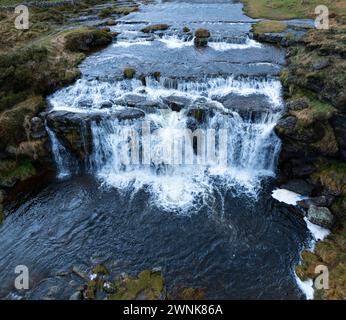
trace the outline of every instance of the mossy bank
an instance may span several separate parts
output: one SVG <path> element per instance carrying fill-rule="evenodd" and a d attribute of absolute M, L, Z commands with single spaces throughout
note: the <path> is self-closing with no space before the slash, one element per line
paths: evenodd
<path fill-rule="evenodd" d="M 0 222 L 5 219 L 4 207 L 14 187 L 22 182 L 53 168 L 49 142 L 44 123 L 44 119 L 39 114 L 46 110 L 46 96 L 58 89 L 69 84 L 81 75 L 77 66 L 89 53 L 102 48 L 111 43 L 116 34 L 111 32 L 108 28 L 84 26 L 78 22 L 78 18 L 92 14 L 96 16 L 103 8 L 96 4 L 105 4 L 112 12 L 116 12 L 115 18 L 135 10 L 116 6 L 114 1 L 83 0 L 77 1 L 72 4 L 65 1 L 43 2 L 30 1 L 30 22 L 28 30 L 19 30 L 15 28 L 14 23 L 16 16 L 12 7 L 2 7 L 0 18 L 1 22 L 0 37 L 0 195 Z M 19 3 L 19 1 L 6 1 L 6 5 L 11 5 Z"/>
<path fill-rule="evenodd" d="M 302 262 L 296 269 L 297 275 L 303 280 L 316 278 L 315 267 L 320 264 L 327 265 L 329 272 L 329 290 L 315 290 L 314 299 L 344 299 L 346 295 L 346 153 L 346 24 L 346 3 L 342 1 L 307 1 L 291 0 L 287 1 L 271 0 L 244 0 L 245 10 L 250 17 L 272 19 L 258 22 L 253 28 L 254 36 L 259 40 L 287 47 L 287 63 L 281 74 L 286 104 L 285 114 L 276 127 L 276 131 L 283 143 L 279 163 L 282 181 L 288 182 L 293 179 L 301 181 L 312 187 L 308 195 L 313 198 L 310 202 L 329 208 L 335 219 L 331 235 L 323 241 L 317 242 L 314 253 L 306 251 L 302 252 Z M 319 30 L 310 26 L 292 27 L 287 19 L 306 18 L 316 18 L 315 7 L 322 4 L 329 8 L 329 30 Z"/>

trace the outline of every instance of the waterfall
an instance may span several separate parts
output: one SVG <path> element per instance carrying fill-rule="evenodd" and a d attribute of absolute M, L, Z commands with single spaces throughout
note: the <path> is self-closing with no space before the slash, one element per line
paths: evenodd
<path fill-rule="evenodd" d="M 262 177 L 274 176 L 276 160 L 281 145 L 273 130 L 280 115 L 282 106 L 280 82 L 276 79 L 258 78 L 213 78 L 198 80 L 171 79 L 162 77 L 158 80 L 147 76 L 145 86 L 138 80 L 122 80 L 112 83 L 95 80 L 89 81 L 82 79 L 75 84 L 58 92 L 49 99 L 54 110 L 81 112 L 117 112 L 128 108 L 117 104 L 129 94 L 135 94 L 146 101 L 161 103 L 172 96 L 188 99 L 189 105 L 177 112 L 167 108 L 155 108 L 146 114 L 143 119 L 121 121 L 107 118 L 100 121 L 91 121 L 90 126 L 92 141 L 92 152 L 86 161 L 88 172 L 95 175 L 106 186 L 135 192 L 142 188 L 149 190 L 156 205 L 169 209 L 176 208 L 190 208 L 197 202 L 208 197 L 216 185 L 216 181 L 223 186 L 236 187 L 239 193 L 246 193 L 250 196 L 256 197 Z M 251 109 L 240 113 L 235 106 L 226 108 L 222 102 L 227 95 L 243 97 L 260 95 L 265 97 L 268 108 L 253 116 Z M 208 149 L 208 144 L 215 144 L 212 148 L 216 155 L 224 152 L 225 161 L 221 163 L 200 161 L 205 158 L 207 154 L 196 154 L 196 146 L 193 139 L 184 139 L 188 129 L 193 135 L 198 127 L 206 135 L 213 133 L 214 137 L 205 137 L 201 145 L 205 144 L 202 153 Z M 52 131 L 49 132 L 60 177 L 71 174 L 71 157 Z M 144 151 L 143 138 L 143 125 L 147 125 L 150 136 L 150 149 Z M 202 123 L 198 124 L 190 112 L 196 108 L 200 108 L 204 114 Z M 174 159 L 187 157 L 187 153 L 194 156 L 193 163 L 175 163 Z M 111 101 L 112 106 L 106 110 L 100 107 L 104 101 Z M 220 138 L 222 129 L 226 142 L 221 151 Z M 177 150 L 174 145 L 180 138 L 182 143 Z M 130 141 L 128 133 L 131 133 L 135 141 Z M 137 143 L 137 150 L 133 149 L 131 143 Z M 161 157 L 168 154 L 168 160 Z"/>
<path fill-rule="evenodd" d="M 78 171 L 76 161 L 72 157 L 70 153 L 66 148 L 59 140 L 54 132 L 49 128 L 47 124 L 45 126 L 47 132 L 50 139 L 52 148 L 54 161 L 56 165 L 57 173 L 57 178 L 60 179 L 68 178 Z"/>

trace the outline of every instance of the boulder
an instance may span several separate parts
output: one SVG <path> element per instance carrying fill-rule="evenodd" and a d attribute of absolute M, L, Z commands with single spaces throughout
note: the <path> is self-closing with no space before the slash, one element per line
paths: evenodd
<path fill-rule="evenodd" d="M 331 228 L 336 220 L 328 208 L 324 207 L 318 207 L 314 205 L 311 205 L 308 210 L 307 215 L 307 219 L 312 223 L 320 226 L 326 228 Z"/>
<path fill-rule="evenodd" d="M 246 96 L 241 96 L 231 93 L 219 100 L 224 106 L 226 108 L 237 112 L 244 118 L 256 118 L 260 116 L 264 113 L 270 112 L 271 108 L 267 98 L 265 95 L 259 95 L 253 94 Z"/>
<path fill-rule="evenodd" d="M 44 124 L 41 118 L 37 117 L 33 117 L 31 120 L 31 137 L 34 139 L 39 139 L 45 137 L 47 134 L 45 129 Z"/>
<path fill-rule="evenodd" d="M 208 44 L 208 40 L 210 36 L 210 32 L 206 29 L 200 28 L 195 31 L 195 35 L 194 42 L 195 46 L 199 48 L 200 47 L 206 47 Z"/>
<path fill-rule="evenodd" d="M 334 198 L 333 196 L 329 196 L 321 195 L 323 196 L 309 198 L 298 201 L 297 204 L 301 207 L 307 209 L 309 209 L 310 206 L 323 207 L 328 207 L 332 202 Z"/>
<path fill-rule="evenodd" d="M 133 68 L 126 68 L 123 70 L 124 78 L 128 79 L 132 79 L 134 76 L 136 72 Z"/>
<path fill-rule="evenodd" d="M 155 25 L 150 25 L 145 27 L 142 29 L 141 30 L 142 32 L 147 33 L 151 33 L 157 31 L 163 31 L 168 29 L 170 27 L 166 24 L 153 24 Z"/>
<path fill-rule="evenodd" d="M 308 107 L 308 106 L 307 102 L 303 99 L 294 99 L 292 100 L 288 100 L 290 101 L 286 102 L 286 106 L 287 110 L 292 111 L 297 111 L 302 110 Z"/>
<path fill-rule="evenodd" d="M 314 188 L 315 187 L 304 180 L 300 179 L 295 179 L 288 181 L 288 182 L 280 187 L 281 188 L 291 191 L 304 196 L 309 196 L 311 195 Z"/>
<path fill-rule="evenodd" d="M 95 48 L 105 46 L 112 41 L 112 36 L 108 30 L 104 30 L 93 28 L 81 27 L 83 28 L 70 30 L 64 36 L 64 42 L 65 48 L 71 51 L 76 52 L 88 52 Z"/>
<path fill-rule="evenodd" d="M 164 103 L 168 105 L 173 111 L 180 112 L 182 108 L 187 107 L 191 104 L 191 100 L 188 98 L 180 96 L 175 95 L 171 95 L 162 99 Z"/>
<path fill-rule="evenodd" d="M 134 108 L 125 108 L 122 110 L 118 110 L 111 113 L 100 112 L 88 113 L 76 113 L 64 111 L 54 111 L 49 113 L 46 118 L 49 128 L 53 130 L 58 137 L 60 142 L 81 161 L 83 162 L 86 156 L 92 152 L 92 136 L 90 128 L 91 121 L 98 123 L 104 120 L 108 120 L 117 119 L 121 121 L 141 118 L 145 116 L 145 113 L 141 110 Z"/>

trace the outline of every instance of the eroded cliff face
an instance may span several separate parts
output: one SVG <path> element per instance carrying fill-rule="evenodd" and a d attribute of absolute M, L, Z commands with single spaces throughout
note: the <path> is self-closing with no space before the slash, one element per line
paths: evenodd
<path fill-rule="evenodd" d="M 343 299 L 346 295 L 346 261 L 345 257 L 346 245 L 346 119 L 346 26 L 345 16 L 341 11 L 340 15 L 332 14 L 330 29 L 326 30 L 309 29 L 304 36 L 287 32 L 288 25 L 273 26 L 264 23 L 254 28 L 254 35 L 258 39 L 287 47 L 287 64 L 280 76 L 285 89 L 286 110 L 283 116 L 276 127 L 276 131 L 282 140 L 282 149 L 279 160 L 279 167 L 283 181 L 288 182 L 294 180 L 310 186 L 307 195 L 314 199 L 303 208 L 306 214 L 311 206 L 321 207 L 321 213 L 327 206 L 335 218 L 332 230 L 332 235 L 325 240 L 317 243 L 314 253 L 308 252 L 302 252 L 303 261 L 301 265 L 297 267 L 297 274 L 303 280 L 316 277 L 315 266 L 319 264 L 327 265 L 330 273 L 330 290 L 315 290 L 315 299 Z"/>

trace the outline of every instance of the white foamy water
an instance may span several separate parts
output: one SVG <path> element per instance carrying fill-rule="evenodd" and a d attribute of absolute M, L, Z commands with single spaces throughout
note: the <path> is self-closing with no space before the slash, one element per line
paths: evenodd
<path fill-rule="evenodd" d="M 295 273 L 295 278 L 299 288 L 304 294 L 307 300 L 312 300 L 314 297 L 313 279 L 308 279 L 304 281 L 302 281 Z"/>
<path fill-rule="evenodd" d="M 193 39 L 188 41 L 175 35 L 171 36 L 165 35 L 163 37 L 159 39 L 159 41 L 165 44 L 168 48 L 173 49 L 179 49 L 188 46 L 193 46 Z"/>
<path fill-rule="evenodd" d="M 183 164 L 163 163 L 123 163 L 122 155 L 124 142 L 121 133 L 124 127 L 140 132 L 141 120 L 120 122 L 116 120 L 106 120 L 91 124 L 93 144 L 93 152 L 90 156 L 88 170 L 97 176 L 105 186 L 136 192 L 145 187 L 150 193 L 152 199 L 156 205 L 169 210 L 176 208 L 184 211 L 211 198 L 216 180 L 223 186 L 234 187 L 241 193 L 246 193 L 256 198 L 262 176 L 274 176 L 276 158 L 280 148 L 280 142 L 273 132 L 274 127 L 279 117 L 282 104 L 280 81 L 273 79 L 251 79 L 215 78 L 202 81 L 191 81 L 162 78 L 158 81 L 152 78 L 146 78 L 146 87 L 138 80 L 127 80 L 111 83 L 96 81 L 78 80 L 75 84 L 59 91 L 49 98 L 53 110 L 96 112 L 102 111 L 110 113 L 123 107 L 117 106 L 113 101 L 129 93 L 137 93 L 151 101 L 159 101 L 173 94 L 180 97 L 190 98 L 192 102 L 202 98 L 208 103 L 213 102 L 208 108 L 215 111 L 206 117 L 202 126 L 205 130 L 212 129 L 218 134 L 218 129 L 227 130 L 226 163 Z M 144 121 L 148 121 L 156 128 L 160 128 L 160 132 L 151 141 L 151 153 L 155 156 L 165 151 L 172 141 L 180 139 L 178 132 L 188 128 L 188 108 L 178 112 L 167 110 L 159 110 L 155 113 L 146 115 Z M 241 95 L 259 94 L 266 95 L 273 111 L 265 112 L 254 121 L 244 120 L 237 112 L 225 109 L 221 103 L 214 100 L 230 93 Z M 185 141 L 185 152 L 195 153 L 194 147 L 191 141 Z M 61 150 L 55 145 L 56 159 L 60 162 Z M 111 108 L 100 109 L 105 102 L 111 102 Z"/>
<path fill-rule="evenodd" d="M 305 199 L 306 197 L 303 196 L 294 192 L 284 189 L 279 189 L 279 188 L 272 191 L 272 197 L 277 200 L 281 202 L 283 202 L 290 205 L 296 205 L 298 201 Z"/>
<path fill-rule="evenodd" d="M 152 41 L 146 40 L 137 40 L 133 41 L 118 41 L 114 44 L 112 45 L 115 47 L 120 47 L 127 48 L 133 46 L 150 46 L 152 43 Z"/>
<path fill-rule="evenodd" d="M 219 51 L 236 50 L 242 50 L 252 48 L 260 48 L 262 47 L 261 43 L 249 38 L 248 37 L 245 43 L 235 43 L 221 42 L 223 41 L 217 42 L 209 42 L 208 45 L 209 46 L 215 50 Z"/>

